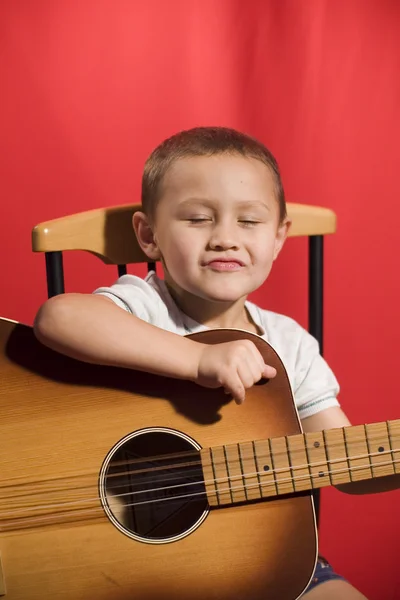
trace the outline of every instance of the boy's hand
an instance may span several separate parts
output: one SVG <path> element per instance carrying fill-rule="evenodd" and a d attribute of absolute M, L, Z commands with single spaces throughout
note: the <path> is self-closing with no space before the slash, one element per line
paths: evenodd
<path fill-rule="evenodd" d="M 262 356 L 253 342 L 249 340 L 238 340 L 214 345 L 205 345 L 199 359 L 196 383 L 205 387 L 212 388 L 223 387 L 226 393 L 231 395 L 237 404 L 243 403 L 245 396 L 245 390 L 251 387 L 262 378 L 273 378 L 276 374 L 276 369 L 264 363 Z"/>

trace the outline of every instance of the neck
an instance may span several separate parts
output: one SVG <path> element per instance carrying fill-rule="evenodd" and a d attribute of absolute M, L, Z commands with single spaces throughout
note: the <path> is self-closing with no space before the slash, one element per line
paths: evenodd
<path fill-rule="evenodd" d="M 313 433 L 298 434 L 289 436 L 203 449 L 200 453 L 205 478 L 206 492 L 211 506 L 224 505 L 305 491 L 332 485 L 337 485 L 400 473 L 400 419 L 368 425 L 352 426 Z"/>
<path fill-rule="evenodd" d="M 214 302 L 196 296 L 187 292 L 184 294 L 179 293 L 166 279 L 165 282 L 172 297 L 177 305 L 184 313 L 197 322 L 202 324 L 210 328 L 236 328 L 245 329 L 251 331 L 256 331 L 256 328 L 251 319 L 245 307 L 246 297 L 243 297 L 234 302 Z"/>

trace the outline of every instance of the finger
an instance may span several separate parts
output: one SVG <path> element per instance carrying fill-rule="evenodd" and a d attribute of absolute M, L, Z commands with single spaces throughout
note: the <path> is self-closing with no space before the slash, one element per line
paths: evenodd
<path fill-rule="evenodd" d="M 264 368 L 262 373 L 262 377 L 269 379 L 273 378 L 276 376 L 277 372 L 275 368 L 269 365 L 266 365 L 265 363 Z"/>
<path fill-rule="evenodd" d="M 229 381 L 224 383 L 224 392 L 231 395 L 236 404 L 243 404 L 245 397 L 245 389 L 238 375 Z"/>
<path fill-rule="evenodd" d="M 247 365 L 247 370 L 250 375 L 251 372 L 252 381 L 244 380 L 242 376 L 242 381 L 246 388 L 250 387 L 260 380 L 264 377 L 268 377 L 270 374 L 273 378 L 275 371 L 271 366 L 264 375 L 267 366 L 264 362 L 264 360 L 262 356 L 254 344 L 252 343 L 248 348 L 248 352 L 242 360 L 240 364 L 242 366 L 241 373 L 246 378 L 243 367 Z"/>
<path fill-rule="evenodd" d="M 252 361 L 250 356 L 250 358 L 246 358 L 241 361 L 237 368 L 238 375 L 244 388 L 247 389 L 252 387 L 256 381 L 258 381 L 261 377 L 261 371 L 256 367 Z"/>
<path fill-rule="evenodd" d="M 251 342 L 250 350 L 250 354 L 252 358 L 254 364 L 259 368 L 260 372 L 260 374 L 263 370 L 265 365 L 264 360 L 260 352 L 254 343 L 255 342 Z"/>
<path fill-rule="evenodd" d="M 275 377 L 277 373 L 276 369 L 270 365 L 266 364 L 263 357 L 258 349 L 254 343 L 252 343 L 252 354 L 256 363 L 260 368 L 260 375 L 257 381 L 264 377 L 269 379 Z"/>
<path fill-rule="evenodd" d="M 248 359 L 247 363 L 249 371 L 251 371 L 253 378 L 252 385 L 258 382 L 263 378 L 268 379 L 274 378 L 277 373 L 276 369 L 270 365 L 265 364 L 260 354 L 260 362 L 253 360 L 253 355 Z M 245 387 L 249 387 L 247 384 Z"/>
<path fill-rule="evenodd" d="M 241 367 L 240 371 L 242 378 L 242 382 L 246 389 L 253 386 L 257 382 L 263 377 L 264 363 L 260 365 L 254 361 L 252 356 L 248 356 L 246 361 L 243 361 Z"/>

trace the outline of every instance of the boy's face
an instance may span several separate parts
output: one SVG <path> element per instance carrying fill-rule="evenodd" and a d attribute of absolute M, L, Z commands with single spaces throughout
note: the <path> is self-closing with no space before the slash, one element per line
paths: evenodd
<path fill-rule="evenodd" d="M 274 179 L 268 167 L 257 160 L 234 155 L 221 154 L 209 157 L 194 157 L 177 160 L 167 173 L 163 182 L 152 229 L 153 233 L 152 243 L 142 248 L 152 258 L 162 257 L 166 280 L 177 296 L 183 300 L 192 296 L 213 302 L 235 302 L 256 289 L 265 281 L 284 242 L 289 224 L 279 224 L 279 208 L 274 189 Z"/>

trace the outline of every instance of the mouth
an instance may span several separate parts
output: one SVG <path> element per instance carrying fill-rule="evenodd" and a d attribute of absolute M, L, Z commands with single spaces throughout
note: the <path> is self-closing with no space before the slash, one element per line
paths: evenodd
<path fill-rule="evenodd" d="M 244 267 L 244 263 L 237 259 L 224 259 L 220 258 L 218 259 L 214 259 L 206 263 L 205 262 L 205 266 L 215 271 L 226 272 L 237 271 Z"/>

